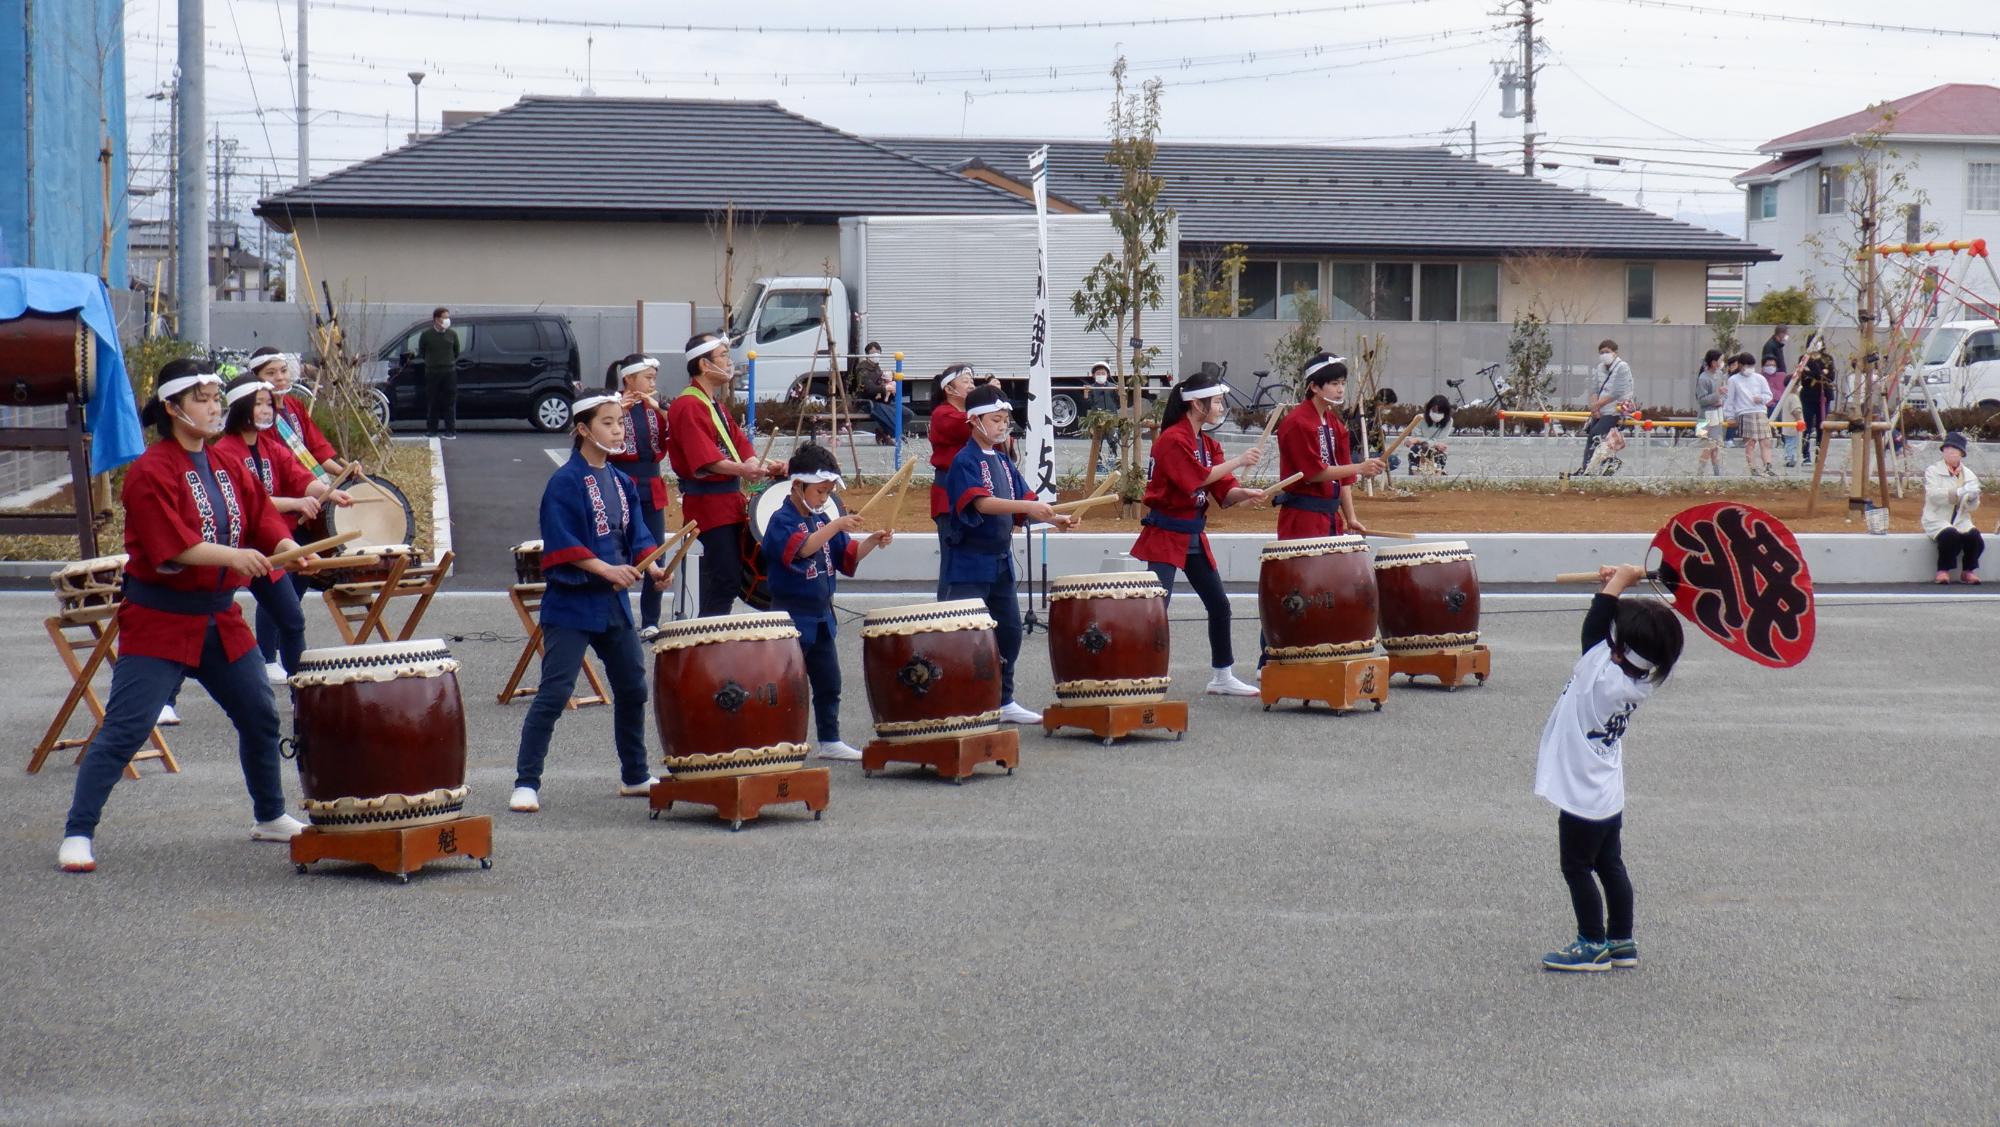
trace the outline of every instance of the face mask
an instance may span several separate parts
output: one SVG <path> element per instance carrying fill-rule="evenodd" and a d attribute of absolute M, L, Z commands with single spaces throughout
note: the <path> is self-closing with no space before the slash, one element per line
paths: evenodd
<path fill-rule="evenodd" d="M 1776 366 L 1766 366 L 1763 370 L 1765 375 L 1775 375 L 1777 371 Z"/>
<path fill-rule="evenodd" d="M 1608 352 L 1604 352 L 1600 354 L 1600 361 L 1608 366 L 1615 358 L 1615 353 Z"/>
<path fill-rule="evenodd" d="M 1442 413 L 1432 412 L 1428 416 L 1430 421 L 1434 424 L 1442 423 L 1446 417 Z"/>
<path fill-rule="evenodd" d="M 256 428 L 261 431 L 271 429 L 275 424 L 275 412 L 259 409 L 253 416 Z"/>
<path fill-rule="evenodd" d="M 223 428 L 223 420 L 219 415 L 211 422 L 207 424 L 199 423 L 183 412 L 175 411 L 171 414 L 203 437 L 213 437 L 219 435 Z"/>
<path fill-rule="evenodd" d="M 446 317 L 439 320 L 439 326 L 441 330 L 448 330 L 452 323 L 450 317 Z"/>

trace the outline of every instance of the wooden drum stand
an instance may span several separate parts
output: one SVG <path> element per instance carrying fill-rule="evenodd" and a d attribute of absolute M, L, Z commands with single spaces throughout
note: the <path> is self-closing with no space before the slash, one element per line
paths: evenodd
<path fill-rule="evenodd" d="M 1387 658 L 1390 674 L 1403 674 L 1412 682 L 1419 676 L 1435 676 L 1446 691 L 1455 691 L 1468 676 L 1476 678 L 1476 683 L 1483 685 L 1491 675 L 1491 651 L 1482 643 L 1469 647 L 1428 654 L 1392 655 Z"/>
<path fill-rule="evenodd" d="M 1020 762 L 1018 729 L 1010 725 L 995 731 L 971 735 L 899 742 L 872 739 L 863 750 L 862 765 L 865 777 L 871 777 L 891 763 L 907 763 L 932 768 L 939 777 L 958 785 L 971 776 L 978 765 L 991 762 L 1004 769 L 1011 776 Z"/>
<path fill-rule="evenodd" d="M 1346 714 L 1365 701 L 1373 702 L 1374 711 L 1380 711 L 1387 698 L 1391 673 L 1391 658 L 1370 655 L 1357 657 L 1286 663 L 1270 662 L 1261 671 L 1260 697 L 1266 711 L 1286 699 L 1298 699 L 1305 708 L 1315 701 L 1323 701 L 1338 714 Z"/>
<path fill-rule="evenodd" d="M 696 778 L 663 777 L 654 784 L 649 793 L 650 818 L 655 820 L 677 802 L 714 807 L 716 817 L 731 822 L 731 831 L 740 831 L 744 822 L 757 819 L 766 806 L 803 802 L 816 821 L 822 817 L 829 800 L 830 768 L 812 767 L 743 775 L 727 775 Z"/>
<path fill-rule="evenodd" d="M 409 874 L 432 862 L 455 856 L 477 861 L 481 869 L 492 868 L 492 818 L 487 815 L 474 815 L 409 827 L 330 832 L 309 825 L 290 841 L 290 858 L 299 874 L 306 873 L 312 863 L 327 859 L 367 864 L 408 884 Z"/>
<path fill-rule="evenodd" d="M 1044 710 L 1042 724 L 1047 738 L 1063 727 L 1082 728 L 1098 738 L 1106 748 L 1119 740 L 1137 731 L 1160 730 L 1173 733 L 1175 740 L 1180 740 L 1189 728 L 1187 701 L 1163 700 L 1158 702 L 1102 705 L 1075 705 L 1051 704 Z"/>

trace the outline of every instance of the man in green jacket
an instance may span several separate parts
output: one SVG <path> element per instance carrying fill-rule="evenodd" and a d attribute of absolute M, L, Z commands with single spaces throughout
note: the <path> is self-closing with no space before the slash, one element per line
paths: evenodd
<path fill-rule="evenodd" d="M 449 309 L 441 307 L 434 310 L 431 325 L 419 335 L 417 351 L 422 364 L 427 408 L 427 434 L 434 438 L 440 434 L 440 416 L 443 420 L 443 438 L 456 439 L 456 364 L 460 351 L 460 339 L 450 328 Z"/>

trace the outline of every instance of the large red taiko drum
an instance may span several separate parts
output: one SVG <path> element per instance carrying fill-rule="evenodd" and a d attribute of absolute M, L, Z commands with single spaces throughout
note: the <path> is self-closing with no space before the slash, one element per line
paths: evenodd
<path fill-rule="evenodd" d="M 1267 660 L 1277 663 L 1309 662 L 1372 654 L 1377 643 L 1377 587 L 1363 536 L 1342 536 L 1275 541 L 1263 546 L 1260 554 L 1259 609 Z"/>
<path fill-rule="evenodd" d="M 65 405 L 73 394 L 78 403 L 87 403 L 94 393 L 96 383 L 95 336 L 76 314 L 48 314 L 27 312 L 18 318 L 0 322 L 0 406 Z"/>
<path fill-rule="evenodd" d="M 1392 656 L 1431 654 L 1470 648 L 1478 642 L 1480 600 L 1474 553 L 1464 541 L 1406 544 L 1377 550 L 1374 566 L 1379 602 L 1383 649 Z"/>
<path fill-rule="evenodd" d="M 1050 585 L 1049 635 L 1050 657 L 1057 703 L 1076 706 L 1155 703 L 1163 700 L 1170 685 L 1170 637 L 1167 621 L 1167 591 L 1150 572 L 1114 572 L 1057 577 Z"/>
<path fill-rule="evenodd" d="M 864 672 L 867 694 L 878 738 L 893 743 L 976 735 L 998 730 L 1001 703 L 1000 659 L 995 633 L 996 624 L 981 600 L 961 600 L 881 609 L 867 614 L 862 628 Z"/>
<path fill-rule="evenodd" d="M 662 627 L 654 640 L 654 713 L 665 750 L 665 766 L 675 778 L 703 778 L 794 770 L 807 758 L 808 683 L 798 631 L 788 614 L 758 613 L 677 621 Z"/>
<path fill-rule="evenodd" d="M 306 811 L 313 826 L 332 832 L 418 826 L 459 817 L 465 798 L 466 729 L 456 673 L 458 665 L 442 640 L 423 640 L 309 650 L 304 653 L 290 682 L 295 692 L 295 752 Z"/>

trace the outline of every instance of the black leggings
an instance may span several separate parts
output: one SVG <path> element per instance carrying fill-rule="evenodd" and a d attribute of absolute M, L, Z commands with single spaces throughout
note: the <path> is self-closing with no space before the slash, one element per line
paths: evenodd
<path fill-rule="evenodd" d="M 1965 533 L 1948 526 L 1941 530 L 1936 538 L 1938 571 L 1947 572 L 1961 567 L 1965 571 L 1977 571 L 1983 551 L 1983 538 L 1976 528 Z"/>
<path fill-rule="evenodd" d="M 1231 641 L 1231 614 L 1228 596 L 1218 572 L 1208 560 L 1198 537 L 1191 539 L 1189 554 L 1179 570 L 1183 571 L 1207 610 L 1212 669 L 1225 669 L 1233 666 L 1233 653 Z M 1155 562 L 1147 565 L 1168 593 L 1169 605 L 1174 584 L 1175 565 Z"/>
<path fill-rule="evenodd" d="M 1582 819 L 1565 811 L 1558 814 L 1560 867 L 1569 889 L 1581 939 L 1594 942 L 1631 939 L 1633 934 L 1634 894 L 1621 855 L 1622 812 L 1604 820 Z M 1598 882 L 1602 882 L 1603 894 L 1599 895 Z"/>

